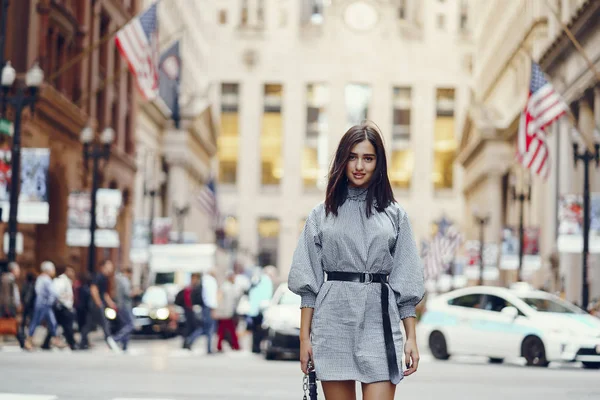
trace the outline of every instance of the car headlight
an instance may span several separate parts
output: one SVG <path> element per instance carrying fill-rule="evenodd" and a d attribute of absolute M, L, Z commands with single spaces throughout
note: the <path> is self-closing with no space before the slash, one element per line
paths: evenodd
<path fill-rule="evenodd" d="M 109 320 L 115 320 L 117 316 L 117 314 L 115 310 L 111 308 L 105 308 L 105 317 Z"/>
<path fill-rule="evenodd" d="M 160 320 L 164 320 L 168 319 L 169 315 L 169 311 L 168 308 L 160 308 L 156 310 L 156 318 Z"/>

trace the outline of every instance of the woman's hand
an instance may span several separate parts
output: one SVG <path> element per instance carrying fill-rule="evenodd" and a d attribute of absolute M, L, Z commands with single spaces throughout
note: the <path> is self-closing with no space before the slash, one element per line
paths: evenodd
<path fill-rule="evenodd" d="M 419 354 L 417 346 L 416 340 L 414 337 L 406 340 L 405 347 L 404 352 L 405 350 L 405 359 L 407 368 L 404 372 L 404 376 L 408 376 L 412 374 L 417 371 L 418 366 L 419 362 Z"/>
<path fill-rule="evenodd" d="M 300 353 L 301 369 L 304 374 L 308 374 L 308 361 L 313 359 L 313 353 L 312 344 L 310 339 L 302 339 L 300 342 Z"/>

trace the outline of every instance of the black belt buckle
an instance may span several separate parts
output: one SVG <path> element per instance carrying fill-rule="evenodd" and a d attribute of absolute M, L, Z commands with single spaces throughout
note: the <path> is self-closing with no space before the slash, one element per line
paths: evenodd
<path fill-rule="evenodd" d="M 373 274 L 369 272 L 365 272 L 364 274 L 363 272 L 362 279 L 363 283 L 368 284 L 372 283 L 373 281 Z M 367 279 L 368 277 L 368 281 Z"/>

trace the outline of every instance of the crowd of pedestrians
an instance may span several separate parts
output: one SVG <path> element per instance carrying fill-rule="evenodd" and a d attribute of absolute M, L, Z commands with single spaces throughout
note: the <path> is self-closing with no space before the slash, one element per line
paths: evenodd
<path fill-rule="evenodd" d="M 57 268 L 50 260 L 42 262 L 37 273 L 29 272 L 21 278 L 21 267 L 16 263 L 9 263 L 7 272 L 0 274 L 0 338 L 4 335 L 15 336 L 21 347 L 26 350 L 35 349 L 34 336 L 38 327 L 45 326 L 47 333 L 40 347 L 44 349 L 68 347 L 72 350 L 88 350 L 91 346 L 88 334 L 99 327 L 107 347 L 116 352 L 127 351 L 131 336 L 135 329 L 134 300 L 143 293 L 132 285 L 132 269 L 123 267 L 117 272 L 111 260 L 103 260 L 97 267 L 97 272 L 93 277 L 85 271 L 77 275 L 75 269 L 67 264 Z M 258 354 L 263 337 L 262 314 L 273 294 L 276 275 L 274 267 L 242 269 L 237 265 L 235 270 L 227 273 L 220 284 L 217 279 L 215 271 L 191 274 L 190 283 L 175 296 L 172 304 L 182 307 L 185 320 L 184 328 L 181 332 L 183 349 L 191 349 L 197 339 L 204 336 L 206 340 L 207 353 L 222 352 L 226 341 L 232 350 L 241 350 L 240 335 L 252 334 L 252 351 Z M 107 318 L 107 309 L 115 313 L 115 318 Z M 112 319 L 117 320 L 117 324 L 111 323 Z"/>

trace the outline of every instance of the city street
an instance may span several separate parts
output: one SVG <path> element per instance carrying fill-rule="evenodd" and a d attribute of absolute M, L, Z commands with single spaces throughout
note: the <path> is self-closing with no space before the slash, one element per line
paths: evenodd
<path fill-rule="evenodd" d="M 297 361 L 267 361 L 248 352 L 218 354 L 210 356 L 202 353 L 204 342 L 198 342 L 192 353 L 179 348 L 180 338 L 167 341 L 157 340 L 134 341 L 130 354 L 113 354 L 100 343 L 90 352 L 73 352 L 59 351 L 23 353 L 14 347 L 6 347 L 0 351 L 0 400 L 192 400 L 201 399 L 296 400 L 302 398 L 302 378 Z M 600 372 L 580 369 L 578 365 L 552 365 L 547 369 L 525 368 L 517 361 L 501 365 L 489 365 L 484 359 L 462 358 L 445 362 L 434 361 L 428 354 L 423 354 L 423 360 L 418 373 L 400 383 L 396 399 L 430 399 L 459 400 L 476 399 L 497 400 L 516 399 L 571 400 L 600 398 L 600 388 L 597 384 Z M 320 390 L 320 399 L 324 398 Z"/>

